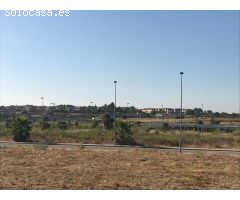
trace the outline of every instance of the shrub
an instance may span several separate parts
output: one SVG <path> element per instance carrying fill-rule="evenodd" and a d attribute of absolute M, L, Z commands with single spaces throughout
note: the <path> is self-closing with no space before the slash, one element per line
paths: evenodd
<path fill-rule="evenodd" d="M 60 121 L 61 122 L 57 122 L 57 127 L 62 130 L 67 130 L 68 126 L 66 122 Z"/>
<path fill-rule="evenodd" d="M 234 130 L 232 134 L 235 135 L 239 136 L 240 139 L 240 129 L 235 129 L 237 130 Z"/>
<path fill-rule="evenodd" d="M 127 115 L 125 113 L 122 117 L 122 119 L 127 119 Z"/>
<path fill-rule="evenodd" d="M 92 120 L 91 124 L 91 128 L 95 128 L 99 125 L 99 121 L 95 120 Z"/>
<path fill-rule="evenodd" d="M 211 120 L 211 124 L 219 124 L 220 122 L 220 121 L 215 119 L 215 118 L 212 117 Z"/>
<path fill-rule="evenodd" d="M 6 128 L 9 129 L 10 129 L 10 125 L 11 121 L 10 119 L 6 121 L 5 124 Z"/>
<path fill-rule="evenodd" d="M 151 126 L 149 127 L 147 127 L 146 132 L 150 132 L 151 130 L 155 130 L 155 128 Z"/>
<path fill-rule="evenodd" d="M 42 130 L 46 130 L 50 128 L 50 123 L 48 122 L 49 120 L 47 116 L 44 116 L 40 121 L 40 126 Z"/>
<path fill-rule="evenodd" d="M 21 116 L 17 116 L 9 121 L 9 125 L 8 125 L 12 135 L 13 135 L 14 142 L 15 141 L 19 141 L 17 142 L 23 141 L 27 141 L 29 139 L 30 133 L 32 126 L 31 128 L 31 123 L 28 119 L 27 117 L 20 115 Z"/>
<path fill-rule="evenodd" d="M 142 123 L 141 121 L 137 121 L 135 124 L 137 124 L 135 125 L 139 127 Z"/>
<path fill-rule="evenodd" d="M 117 128 L 116 135 L 116 140 L 117 144 L 123 144 L 132 145 L 136 144 L 136 143 L 132 137 L 131 125 L 128 122 L 118 121 L 116 125 L 117 125 L 116 128 Z"/>
<path fill-rule="evenodd" d="M 43 150 L 46 150 L 48 148 L 48 144 L 45 142 L 37 142 L 39 143 L 36 143 L 32 146 L 36 149 Z"/>
<path fill-rule="evenodd" d="M 67 123 L 67 127 L 73 127 L 73 123 L 72 125 L 71 120 L 68 120 Z"/>
<path fill-rule="evenodd" d="M 77 128 L 79 125 L 79 121 L 76 120 L 74 124 L 75 127 Z"/>
<path fill-rule="evenodd" d="M 164 122 L 163 124 L 163 128 L 162 126 L 163 130 L 168 130 L 169 128 L 169 123 L 168 122 Z"/>
<path fill-rule="evenodd" d="M 103 123 L 105 128 L 108 129 L 112 129 L 113 127 L 114 119 L 110 117 L 110 115 L 109 114 L 105 114 L 104 116 L 103 114 Z"/>

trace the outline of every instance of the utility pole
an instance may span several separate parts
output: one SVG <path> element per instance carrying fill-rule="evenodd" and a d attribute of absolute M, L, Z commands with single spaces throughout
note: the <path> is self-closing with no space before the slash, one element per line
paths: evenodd
<path fill-rule="evenodd" d="M 114 110 L 114 146 L 116 143 L 116 87 L 117 81 L 114 81 L 115 87 L 115 97 Z"/>
<path fill-rule="evenodd" d="M 179 153 L 181 154 L 182 149 L 181 148 L 181 142 L 182 128 L 182 75 L 185 73 L 181 72 L 180 71 L 181 79 L 181 101 L 180 116 L 180 128 L 179 143 Z"/>

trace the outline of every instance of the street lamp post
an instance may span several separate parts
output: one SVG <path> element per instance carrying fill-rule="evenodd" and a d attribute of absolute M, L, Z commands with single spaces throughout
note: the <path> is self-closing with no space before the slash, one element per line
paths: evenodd
<path fill-rule="evenodd" d="M 44 97 L 41 97 L 42 103 L 42 108 L 44 105 Z"/>
<path fill-rule="evenodd" d="M 115 97 L 114 110 L 114 144 L 116 144 L 116 87 L 117 81 L 114 81 L 115 87 Z"/>
<path fill-rule="evenodd" d="M 90 113 L 91 117 L 90 115 L 92 121 L 93 117 L 93 102 L 90 102 Z"/>
<path fill-rule="evenodd" d="M 163 129 L 163 112 L 164 114 L 163 109 L 163 104 L 162 107 L 162 131 Z"/>
<path fill-rule="evenodd" d="M 185 73 L 181 72 L 180 71 L 181 79 L 181 101 L 180 116 L 180 128 L 179 143 L 179 152 L 181 155 L 181 149 L 182 151 L 181 146 L 181 141 L 182 127 L 182 75 Z"/>
<path fill-rule="evenodd" d="M 52 108 L 51 107 L 51 111 L 52 123 L 53 121 L 53 108 L 55 105 L 55 103 L 50 103 L 50 104 Z"/>
<path fill-rule="evenodd" d="M 128 114 L 129 102 L 127 104 L 126 115 L 127 120 L 128 118 Z"/>

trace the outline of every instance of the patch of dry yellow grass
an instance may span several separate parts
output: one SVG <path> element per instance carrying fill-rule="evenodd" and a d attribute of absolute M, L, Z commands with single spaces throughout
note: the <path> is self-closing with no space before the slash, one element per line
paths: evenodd
<path fill-rule="evenodd" d="M 0 188 L 3 189 L 240 189 L 240 158 L 221 155 L 203 154 L 186 154 L 149 152 L 141 150 L 126 151 L 122 150 L 117 150 L 111 151 L 103 150 L 73 149 L 69 150 L 65 149 L 53 149 L 41 150 L 28 147 L 29 148 L 16 147 L 18 148 L 0 148 Z"/>

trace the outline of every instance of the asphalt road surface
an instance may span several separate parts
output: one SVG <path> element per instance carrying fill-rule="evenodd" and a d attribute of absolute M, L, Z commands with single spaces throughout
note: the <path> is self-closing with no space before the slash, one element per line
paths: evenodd
<path fill-rule="evenodd" d="M 127 150 L 129 151 L 139 149 L 139 150 L 148 151 L 170 152 L 179 152 L 179 147 L 169 147 L 165 146 L 157 147 L 147 147 L 137 146 L 121 145 L 101 144 L 90 144 L 70 143 L 57 143 L 59 144 L 48 145 L 48 148 L 64 148 L 68 149 L 77 148 L 83 148 L 97 150 Z M 240 157 L 240 149 L 221 149 L 201 148 L 197 148 L 181 147 L 182 153 L 214 153 L 236 156 Z M 0 147 L 16 147 L 20 146 L 27 147 L 32 147 L 38 143 L 22 142 L 2 141 L 0 141 Z"/>

